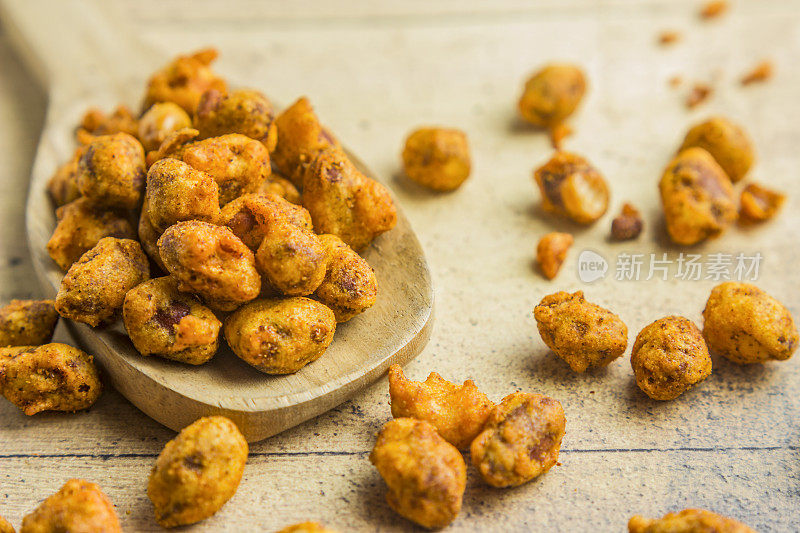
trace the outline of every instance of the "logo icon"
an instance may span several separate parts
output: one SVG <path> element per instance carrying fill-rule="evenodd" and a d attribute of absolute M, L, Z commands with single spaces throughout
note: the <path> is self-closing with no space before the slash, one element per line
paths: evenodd
<path fill-rule="evenodd" d="M 578 257 L 578 278 L 585 283 L 591 283 L 605 277 L 608 271 L 609 267 L 608 263 L 605 258 L 596 252 L 589 250 L 583 250 Z"/>

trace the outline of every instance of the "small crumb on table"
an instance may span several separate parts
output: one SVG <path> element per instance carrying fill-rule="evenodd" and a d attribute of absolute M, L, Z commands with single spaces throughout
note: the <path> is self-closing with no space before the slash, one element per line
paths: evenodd
<path fill-rule="evenodd" d="M 667 46 L 676 43 L 680 38 L 680 33 L 676 31 L 672 30 L 664 30 L 659 34 L 658 39 L 658 43 L 663 46 Z"/>
<path fill-rule="evenodd" d="M 699 105 L 705 101 L 710 97 L 712 90 L 709 85 L 702 83 L 695 83 L 692 87 L 686 99 L 686 106 L 691 109 Z"/>
<path fill-rule="evenodd" d="M 701 18 L 707 20 L 719 17 L 727 11 L 729 6 L 727 0 L 713 0 L 705 3 L 699 13 Z"/>
<path fill-rule="evenodd" d="M 773 66 L 771 62 L 765 59 L 749 71 L 741 78 L 741 84 L 745 86 L 754 83 L 764 82 L 770 79 L 773 75 Z"/>

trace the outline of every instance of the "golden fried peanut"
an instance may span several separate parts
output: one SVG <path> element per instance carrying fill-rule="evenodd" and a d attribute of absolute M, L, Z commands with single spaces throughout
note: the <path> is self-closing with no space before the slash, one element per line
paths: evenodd
<path fill-rule="evenodd" d="M 393 364 L 389 369 L 389 389 L 392 414 L 394 418 L 407 417 L 426 421 L 432 424 L 443 438 L 459 450 L 467 448 L 484 426 L 494 406 L 487 396 L 480 391 L 472 380 L 467 380 L 460 386 L 443 379 L 437 372 L 431 372 L 425 382 L 408 381 L 399 365 Z"/>
<path fill-rule="evenodd" d="M 326 248 L 314 232 L 291 222 L 280 216 L 271 216 L 263 227 L 264 237 L 256 253 L 256 265 L 259 272 L 272 286 L 284 294 L 294 296 L 305 296 L 314 293 L 324 280 L 326 275 L 329 257 Z"/>
<path fill-rule="evenodd" d="M 135 238 L 136 234 L 131 223 L 122 211 L 114 209 L 107 209 L 96 206 L 84 197 L 61 207 L 56 211 L 58 222 L 54 231 L 46 246 L 49 254 L 53 260 L 62 270 L 66 270 L 87 251 L 92 248 L 104 237 L 129 238 Z"/>
<path fill-rule="evenodd" d="M 327 148 L 339 147 L 339 143 L 320 123 L 310 103 L 306 97 L 301 97 L 291 106 L 285 110 L 276 118 L 275 122 L 277 129 L 278 141 L 271 158 L 279 172 L 286 177 L 295 185 L 299 187 L 303 185 L 303 176 L 307 168 L 321 151 Z"/>
<path fill-rule="evenodd" d="M 235 424 L 228 418 L 221 416 L 212 416 L 199 419 L 185 428 L 173 439 L 167 443 L 157 459 L 149 479 L 147 494 L 154 506 L 156 522 L 166 528 L 192 524 L 211 517 L 235 494 L 240 483 L 249 451 L 247 442 Z"/>
<path fill-rule="evenodd" d="M 798 337 L 798 330 L 788 309 L 777 300 L 752 284 L 733 282 L 726 282 L 714 287 L 703 311 L 704 323 L 703 334 L 711 349 L 732 361 L 741 364 L 761 363 L 772 360 L 788 360 L 796 350 L 800 341 Z"/>
<path fill-rule="evenodd" d="M 143 249 L 148 256 L 162 271 L 166 272 L 166 268 L 160 256 L 158 249 L 157 242 L 161 235 L 161 232 L 154 228 L 150 218 L 148 200 L 146 196 L 145 197 L 139 219 L 138 228 L 138 235 L 140 243 Z"/>
<path fill-rule="evenodd" d="M 384 186 L 362 174 L 340 149 L 329 149 L 319 154 L 305 174 L 302 199 L 304 205 L 311 215 L 316 233 L 335 234 L 355 250 L 360 251 L 367 247 L 375 237 L 393 228 L 397 220 L 396 208 L 388 191 Z"/>
<path fill-rule="evenodd" d="M 79 163 L 79 174 L 78 183 L 80 192 L 94 203 L 103 206 L 133 209 L 139 207 L 144 190 L 146 177 L 144 153 L 142 146 L 136 138 L 125 133 L 99 136 L 89 144 Z"/>
<path fill-rule="evenodd" d="M 586 81 L 582 70 L 576 66 L 568 64 L 550 64 L 538 71 L 527 81 L 518 105 L 519 112 L 523 119 L 536 126 L 547 128 L 551 128 L 563 122 L 573 113 L 580 103 L 586 90 Z"/>
<path fill-rule="evenodd" d="M 183 108 L 172 102 L 160 102 L 152 105 L 141 117 L 138 124 L 138 137 L 146 152 L 157 150 L 166 139 L 175 132 L 192 126 L 192 119 Z"/>
<path fill-rule="evenodd" d="M 252 250 L 256 251 L 263 242 L 269 223 L 289 223 L 305 229 L 311 231 L 313 227 L 310 215 L 305 208 L 289 202 L 278 195 L 263 192 L 243 195 L 230 202 L 223 207 L 219 218 L 220 224 L 228 227 Z"/>
<path fill-rule="evenodd" d="M 182 150 L 199 136 L 199 132 L 195 129 L 191 128 L 182 128 L 168 135 L 156 150 L 148 152 L 146 156 L 146 163 L 147 169 L 157 161 L 166 157 L 173 157 L 181 160 Z"/>
<path fill-rule="evenodd" d="M 241 134 L 262 142 L 270 152 L 274 151 L 277 141 L 277 130 L 273 108 L 271 103 L 261 92 L 254 90 L 238 90 L 225 94 L 215 89 L 211 89 L 202 95 L 194 116 L 194 126 L 200 133 L 201 139 L 233 133 Z"/>
<path fill-rule="evenodd" d="M 743 190 L 740 197 L 740 209 L 739 213 L 741 221 L 750 222 L 759 222 L 772 218 L 782 206 L 786 199 L 786 195 L 782 193 L 772 190 L 755 183 L 750 183 Z"/>
<path fill-rule="evenodd" d="M 184 145 L 170 157 L 181 159 L 192 167 L 209 175 L 217 182 L 219 189 L 219 205 L 223 206 L 241 195 L 258 191 L 271 172 L 269 153 L 262 143 L 241 134 L 228 134 Z"/>
<path fill-rule="evenodd" d="M 14 528 L 13 527 L 4 517 L 0 516 L 0 533 L 16 533 Z"/>
<path fill-rule="evenodd" d="M 736 220 L 737 215 L 733 188 L 725 173 L 710 154 L 701 148 L 688 148 L 677 155 L 667 167 L 659 184 L 661 199 L 668 233 L 674 243 L 684 245 L 692 245 L 707 239 L 717 237 Z"/>
<path fill-rule="evenodd" d="M 259 191 L 260 193 L 275 194 L 282 197 L 293 204 L 301 204 L 301 196 L 299 190 L 287 179 L 274 173 L 264 181 Z"/>
<path fill-rule="evenodd" d="M 328 258 L 327 267 L 324 279 L 314 293 L 316 298 L 334 311 L 337 322 L 344 322 L 363 312 L 374 304 L 377 298 L 378 287 L 375 273 L 366 260 L 353 250 L 336 235 L 320 235 L 319 240 L 326 249 Z"/>
<path fill-rule="evenodd" d="M 14 300 L 0 309 L 0 346 L 14 346 L 41 345 L 50 342 L 58 319 L 58 315 L 55 309 L 53 300 Z"/>
<path fill-rule="evenodd" d="M 449 191 L 457 189 L 469 176 L 471 168 L 469 147 L 466 134 L 460 130 L 440 128 L 421 128 L 412 132 L 406 141 L 402 156 L 405 173 L 413 181 L 437 191 Z"/>
<path fill-rule="evenodd" d="M 137 120 L 129 108 L 124 105 L 119 105 L 110 116 L 101 110 L 96 108 L 89 109 L 85 114 L 81 122 L 76 131 L 76 135 L 78 142 L 85 145 L 91 143 L 96 137 L 104 135 L 112 135 L 118 133 L 124 133 L 136 137 L 138 130 Z"/>
<path fill-rule="evenodd" d="M 97 369 L 93 361 L 93 357 L 78 349 L 61 343 L 50 343 L 39 346 L 29 346 L 0 348 L 0 392 L 8 400 L 30 416 L 43 411 L 74 411 L 86 409 L 95 403 L 102 391 L 102 386 Z"/>
<path fill-rule="evenodd" d="M 227 228 L 199 221 L 185 221 L 169 227 L 158 240 L 159 253 L 169 273 L 175 277 L 180 291 L 197 293 L 212 308 L 224 311 L 232 311 L 244 303 L 257 297 L 261 288 L 261 280 L 255 266 L 255 259 L 251 250 Z"/>
<path fill-rule="evenodd" d="M 142 108 L 148 109 L 156 102 L 172 102 L 180 106 L 187 114 L 192 115 L 197 107 L 203 93 L 211 88 L 223 92 L 227 91 L 227 85 L 225 81 L 216 75 L 210 67 L 211 63 L 218 57 L 218 51 L 212 48 L 207 48 L 186 56 L 179 56 L 152 76 L 148 82 Z"/>
<path fill-rule="evenodd" d="M 698 147 L 707 151 L 716 161 L 733 183 L 740 181 L 747 173 L 754 162 L 755 156 L 753 145 L 743 128 L 723 117 L 713 117 L 692 127 L 687 133 L 679 152 L 692 147 Z"/>
<path fill-rule="evenodd" d="M 317 522 L 310 522 L 310 521 L 287 526 L 276 533 L 338 533 L 335 531 L 327 528 Z"/>
<path fill-rule="evenodd" d="M 624 203 L 620 215 L 613 219 L 611 229 L 611 238 L 616 241 L 622 241 L 636 239 L 640 234 L 644 227 L 644 223 L 640 213 L 631 203 Z"/>
<path fill-rule="evenodd" d="M 475 438 L 470 447 L 472 462 L 486 482 L 493 487 L 517 486 L 533 479 L 546 472 L 556 463 L 565 429 L 565 416 L 560 402 L 545 396 L 520 392 L 515 392 L 505 398 L 493 409 L 482 432 Z"/>
<path fill-rule="evenodd" d="M 220 214 L 218 185 L 212 177 L 176 159 L 167 158 L 159 161 L 150 167 L 147 175 L 146 198 L 148 205 L 148 214 L 153 228 L 160 233 L 180 221 L 199 220 L 212 223 L 216 222 Z"/>
<path fill-rule="evenodd" d="M 260 371 L 269 374 L 287 374 L 296 372 L 306 365 L 321 357 L 333 340 L 336 324 L 333 312 L 321 303 L 304 297 L 292 297 L 280 299 L 259 299 L 244 305 L 226 319 L 223 330 L 225 338 L 233 352 L 240 358 Z"/>
<path fill-rule="evenodd" d="M 170 276 L 147 281 L 130 290 L 126 295 L 123 306 L 123 317 L 126 330 L 134 345 L 142 355 L 155 355 L 177 361 L 194 365 L 203 364 L 212 358 L 217 350 L 219 332 L 222 324 L 210 309 L 203 305 L 193 296 L 179 291 L 177 282 Z"/>
<path fill-rule="evenodd" d="M 599 171 L 581 156 L 565 151 L 557 151 L 549 161 L 535 171 L 534 177 L 542 195 L 542 206 L 546 211 L 567 217 L 580 224 L 589 224 L 600 218 L 607 210 L 610 195 L 607 183 Z"/>
<path fill-rule="evenodd" d="M 60 166 L 49 180 L 47 184 L 47 190 L 55 206 L 60 207 L 76 200 L 81 196 L 80 190 L 78 186 L 79 170 L 79 162 L 86 149 L 85 145 L 76 149 L 72 158 Z"/>
<path fill-rule="evenodd" d="M 97 484 L 79 479 L 71 479 L 64 484 L 58 492 L 48 498 L 31 513 L 24 517 L 20 533 L 57 533 L 61 532 L 78 533 L 123 533 L 113 504 Z"/>
<path fill-rule="evenodd" d="M 678 513 L 669 513 L 659 519 L 648 519 L 638 515 L 631 518 L 628 523 L 628 533 L 756 533 L 756 531 L 737 521 L 706 510 L 698 509 L 686 509 Z"/>
<path fill-rule="evenodd" d="M 573 243 L 573 239 L 572 235 L 567 233 L 551 232 L 542 237 L 537 246 L 536 260 L 542 273 L 549 279 L 553 279 L 557 274 L 565 260 L 568 251 Z"/>
<path fill-rule="evenodd" d="M 606 309 L 585 300 L 582 291 L 571 293 L 561 291 L 544 297 L 534 310 L 534 314 L 540 335 L 547 346 L 570 366 L 573 371 L 580 373 L 591 367 L 604 367 L 622 355 L 627 347 L 627 327 L 618 316 Z"/>
<path fill-rule="evenodd" d="M 693 322 L 681 316 L 668 316 L 652 323 L 641 330 L 636 339 L 631 353 L 631 364 L 639 388 L 654 400 L 673 400 L 690 388 L 706 379 L 712 372 L 712 363 L 706 344 L 700 331 Z"/>
<path fill-rule="evenodd" d="M 107 237 L 100 240 L 97 245 L 83 255 L 77 262 L 72 265 L 62 280 L 55 302 L 55 308 L 61 316 L 93 326 L 113 321 L 123 304 L 126 293 L 135 286 L 149 279 L 149 263 L 139 243 L 133 240 Z"/>
<path fill-rule="evenodd" d="M 460 512 L 466 483 L 466 466 L 460 452 L 440 436 L 433 425 L 426 421 L 409 418 L 398 418 L 386 423 L 378 434 L 376 443 L 370 455 L 370 461 L 375 466 L 388 487 L 386 498 L 389 505 L 395 512 L 419 525 L 429 529 L 440 529 L 451 523 Z"/>

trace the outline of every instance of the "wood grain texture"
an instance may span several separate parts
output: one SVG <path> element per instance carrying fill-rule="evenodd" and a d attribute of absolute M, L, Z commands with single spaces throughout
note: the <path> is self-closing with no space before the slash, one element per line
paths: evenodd
<path fill-rule="evenodd" d="M 687 507 L 704 507 L 740 519 L 761 532 L 795 533 L 800 527 L 797 486 L 800 479 L 800 369 L 796 361 L 741 368 L 715 356 L 712 376 L 699 387 L 668 404 L 651 401 L 635 387 L 627 354 L 605 370 L 576 376 L 541 343 L 530 311 L 543 295 L 558 290 L 584 290 L 588 299 L 617 311 L 629 327 L 630 343 L 641 327 L 669 313 L 681 313 L 697 322 L 714 280 L 621 282 L 610 277 L 592 284 L 580 283 L 575 271 L 578 251 L 591 247 L 611 259 L 621 252 L 680 254 L 664 238 L 656 186 L 661 170 L 691 123 L 718 112 L 744 123 L 756 144 L 759 159 L 751 177 L 789 193 L 789 201 L 775 221 L 750 229 L 733 228 L 720 239 L 690 250 L 699 253 L 760 251 L 765 257 L 757 284 L 783 300 L 797 318 L 800 314 L 797 266 L 800 199 L 796 170 L 800 165 L 800 110 L 795 102 L 800 54 L 800 3 L 793 0 L 734 1 L 729 15 L 711 24 L 696 20 L 697 1 L 612 1 L 564 2 L 544 0 L 504 12 L 505 2 L 462 1 L 448 14 L 431 14 L 440 4 L 417 5 L 413 17 L 346 18 L 343 5 L 326 3 L 297 12 L 295 23 L 273 16 L 296 3 L 274 3 L 243 24 L 215 21 L 213 2 L 198 2 L 182 23 L 176 14 L 188 4 L 145 1 L 129 4 L 130 21 L 142 40 L 164 55 L 213 43 L 222 50 L 221 73 L 262 88 L 284 103 L 307 93 L 326 123 L 380 175 L 393 176 L 389 184 L 411 220 L 428 257 L 436 287 L 437 319 L 430 344 L 406 369 L 410 379 L 423 379 L 433 370 L 453 381 L 472 379 L 495 401 L 517 388 L 558 398 L 566 410 L 567 428 L 560 465 L 535 482 L 508 491 L 485 488 L 471 468 L 463 512 L 447 531 L 621 531 L 632 514 L 655 516 Z M 384 379 L 333 410 L 253 446 L 244 481 L 235 498 L 215 517 L 190 531 L 271 531 L 300 520 L 317 519 L 340 531 L 408 531 L 414 528 L 387 508 L 383 483 L 367 458 L 376 431 L 391 417 Z M 0 460 L 0 511 L 18 525 L 20 518 L 68 477 L 83 475 L 107 488 L 128 531 L 159 531 L 143 488 L 150 466 L 172 433 L 139 412 L 111 390 L 87 413 L 25 417 L 7 403 L 0 403 L 0 447 L 13 458 Z M 578 228 L 541 214 L 530 171 L 551 155 L 545 136 L 517 125 L 514 107 L 525 76 L 539 64 L 554 59 L 576 60 L 588 69 L 590 89 L 565 146 L 593 160 L 610 182 L 613 200 L 609 213 L 591 228 Z M 461 189 L 448 195 L 432 194 L 403 179 L 398 167 L 404 135 L 421 123 L 461 127 L 470 135 L 474 173 Z M 574 232 L 576 242 L 560 275 L 551 283 L 540 277 L 532 265 L 537 238 L 554 228 Z M 636 243 L 606 243 L 610 222 L 623 201 L 631 201 L 645 213 L 646 231 Z M 682 89 L 672 90 L 667 81 L 674 75 L 714 82 L 714 96 L 691 113 L 684 108 Z M 23 132 L 34 129 L 19 120 L 0 126 L 14 169 L 25 169 Z M 764 57 L 774 60 L 777 76 L 767 84 L 741 89 L 737 77 Z M 35 104 L 3 80 L 0 101 L 7 107 Z M 662 29 L 680 30 L 682 42 L 667 50 L 655 44 Z M 22 189 L 8 189 L 4 203 L 21 203 Z M 15 279 L 26 279 L 23 265 L 7 271 Z M 3 229 L 10 239 L 23 240 L 22 230 Z M 3 287 L 2 297 L 17 296 L 12 285 Z M 9 226 L 13 219 L 3 210 L 0 219 Z"/>

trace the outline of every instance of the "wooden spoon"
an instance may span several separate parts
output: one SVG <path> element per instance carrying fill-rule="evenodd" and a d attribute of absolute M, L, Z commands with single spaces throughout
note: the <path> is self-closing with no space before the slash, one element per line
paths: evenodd
<path fill-rule="evenodd" d="M 259 441 L 331 409 L 382 376 L 391 363 L 404 363 L 420 352 L 429 339 L 432 322 L 433 294 L 429 270 L 419 242 L 399 208 L 397 227 L 375 240 L 364 255 L 377 274 L 380 292 L 375 307 L 337 328 L 334 341 L 322 358 L 290 376 L 263 375 L 237 358 L 225 346 L 209 364 L 194 368 L 154 357 L 142 357 L 132 346 L 121 323 L 106 329 L 94 329 L 82 324 L 67 322 L 71 331 L 98 360 L 113 386 L 148 416 L 177 431 L 204 415 L 221 414 L 234 420 L 249 441 Z M 36 272 L 49 296 L 56 294 L 63 274 L 44 249 L 55 225 L 54 209 L 45 191 L 46 183 L 58 165 L 67 160 L 74 149 L 74 128 L 87 108 L 96 105 L 108 111 L 120 101 L 137 108 L 148 74 L 172 58 L 148 53 L 127 32 L 108 2 L 66 0 L 0 0 L 0 13 L 11 39 L 50 93 L 47 117 L 33 168 L 26 215 L 28 241 Z M 351 153 L 350 156 L 363 173 L 373 175 Z"/>

